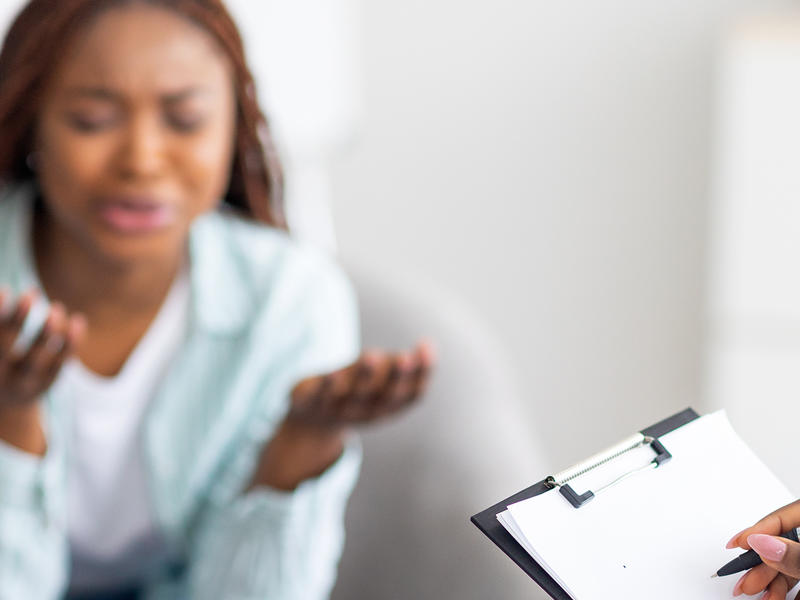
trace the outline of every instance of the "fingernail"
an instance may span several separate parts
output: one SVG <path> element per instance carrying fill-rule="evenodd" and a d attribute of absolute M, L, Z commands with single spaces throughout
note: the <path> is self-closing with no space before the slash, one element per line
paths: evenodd
<path fill-rule="evenodd" d="M 740 531 L 736 534 L 728 541 L 726 545 L 726 549 L 731 549 L 737 546 L 735 542 L 740 535 L 746 531 L 746 529 Z"/>
<path fill-rule="evenodd" d="M 770 596 L 771 598 L 771 594 L 768 590 L 761 598 L 761 600 L 769 600 Z"/>
<path fill-rule="evenodd" d="M 747 575 L 747 573 L 741 577 L 739 579 L 734 587 L 733 592 L 733 596 L 735 597 L 740 595 L 743 593 L 741 588 L 744 580 Z"/>
<path fill-rule="evenodd" d="M 786 554 L 787 548 L 787 544 L 782 541 L 778 538 L 772 536 L 761 534 L 753 534 L 747 537 L 748 545 L 754 550 L 764 559 L 775 562 L 780 562 Z"/>

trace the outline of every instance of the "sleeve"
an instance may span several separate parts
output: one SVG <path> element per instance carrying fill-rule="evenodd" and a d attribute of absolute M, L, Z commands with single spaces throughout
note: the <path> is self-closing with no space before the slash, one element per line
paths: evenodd
<path fill-rule="evenodd" d="M 64 503 L 60 493 L 63 488 L 58 483 L 62 467 L 58 452 L 51 443 L 46 456 L 41 458 L 26 453 L 0 441 L 0 600 L 54 600 L 61 597 L 67 585 L 67 539 L 62 510 Z"/>
<path fill-rule="evenodd" d="M 224 493 L 212 498 L 204 516 L 199 520 L 190 551 L 188 578 L 189 597 L 193 600 L 244 599 L 294 600 L 321 600 L 328 597 L 333 586 L 344 541 L 344 514 L 347 500 L 356 482 L 361 460 L 361 451 L 357 440 L 351 439 L 339 459 L 318 478 L 307 480 L 291 493 L 261 487 L 225 500 Z M 350 284 L 337 268 L 328 270 L 302 298 L 302 307 L 290 313 L 303 325 L 292 335 L 291 351 L 285 351 L 281 369 L 273 369 L 262 387 L 260 403 L 267 409 L 278 395 L 284 411 L 291 388 L 300 378 L 343 366 L 356 359 L 360 347 L 356 300 Z M 218 484 L 225 489 L 245 489 L 256 461 L 254 451 L 241 451 Z M 259 439 L 259 420 L 256 416 L 250 423 L 250 438 Z M 237 480 L 236 485 L 226 485 L 224 479 Z M 257 445 L 260 451 L 265 435 Z"/>

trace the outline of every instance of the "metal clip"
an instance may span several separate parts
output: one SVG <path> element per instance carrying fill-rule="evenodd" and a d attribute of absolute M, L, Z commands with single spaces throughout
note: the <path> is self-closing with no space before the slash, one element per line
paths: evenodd
<path fill-rule="evenodd" d="M 658 439 L 638 433 L 610 448 L 568 469 L 546 479 L 545 484 L 552 488 L 558 487 L 560 492 L 575 508 L 579 508 L 591 500 L 598 494 L 635 474 L 648 469 L 656 468 L 670 460 L 672 456 Z M 643 466 L 627 472 L 593 491 L 589 490 L 580 495 L 570 486 L 569 482 L 636 449 L 649 444 L 657 456 Z"/>

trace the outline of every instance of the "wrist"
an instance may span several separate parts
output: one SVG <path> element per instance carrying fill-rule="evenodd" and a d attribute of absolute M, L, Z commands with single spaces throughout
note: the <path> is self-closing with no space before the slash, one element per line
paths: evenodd
<path fill-rule="evenodd" d="M 41 456 L 46 453 L 47 443 L 42 424 L 40 405 L 37 401 L 16 405 L 0 405 L 0 439 L 26 452 Z"/>
<path fill-rule="evenodd" d="M 307 424 L 290 419 L 285 419 L 261 454 L 260 462 L 251 486 L 262 485 L 285 491 L 292 491 L 305 480 L 319 476 L 339 458 L 344 450 L 347 427 L 320 426 Z"/>
<path fill-rule="evenodd" d="M 334 443 L 338 440 L 341 444 L 351 428 L 342 424 L 320 423 L 307 421 L 289 414 L 283 421 L 276 432 L 276 437 L 280 436 L 297 443 L 312 443 L 320 445 L 326 443 Z"/>

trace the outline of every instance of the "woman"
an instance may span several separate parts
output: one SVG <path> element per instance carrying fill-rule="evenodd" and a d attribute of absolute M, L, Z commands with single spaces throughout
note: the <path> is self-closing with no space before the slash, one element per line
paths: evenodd
<path fill-rule="evenodd" d="M 0 275 L 0 341 L 0 598 L 33 599 L 70 596 L 173 598 L 325 598 L 332 586 L 343 539 L 343 510 L 358 471 L 359 449 L 347 435 L 352 426 L 400 411 L 420 395 L 433 360 L 428 345 L 400 354 L 358 353 L 356 310 L 351 288 L 338 268 L 325 258 L 292 243 L 283 232 L 280 171 L 235 28 L 220 0 L 31 0 L 13 24 L 0 55 Z M 34 313 L 44 305 L 38 334 Z"/>

